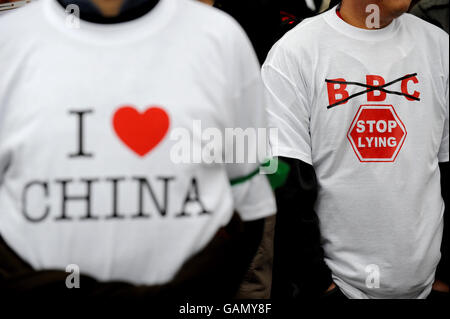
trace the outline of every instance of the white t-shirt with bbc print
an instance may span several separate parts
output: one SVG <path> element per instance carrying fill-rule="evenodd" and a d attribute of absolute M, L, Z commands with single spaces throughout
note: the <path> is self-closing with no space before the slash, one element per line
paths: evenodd
<path fill-rule="evenodd" d="M 283 37 L 272 49 L 263 68 L 263 80 L 267 89 L 268 101 L 269 126 L 279 128 L 278 140 L 271 140 L 273 155 L 299 159 L 314 166 L 318 177 L 319 193 L 316 208 L 319 218 L 326 263 L 331 268 L 335 282 L 349 298 L 424 298 L 429 294 L 440 257 L 444 204 L 441 194 L 439 162 L 449 161 L 449 130 L 448 125 L 449 103 L 449 42 L 447 33 L 409 14 L 403 15 L 381 30 L 367 30 L 355 28 L 339 18 L 334 9 L 303 22 Z"/>
<path fill-rule="evenodd" d="M 261 165 L 255 161 L 238 164 L 209 163 L 199 159 L 193 145 L 223 153 L 228 144 L 219 138 L 199 139 L 197 123 L 204 129 L 213 128 L 221 134 L 228 128 L 265 128 L 264 94 L 258 62 L 248 39 L 234 20 L 217 10 L 193 1 L 183 0 L 161 0 L 151 12 L 133 21 L 111 25 L 99 25 L 81 21 L 77 24 L 55 0 L 41 0 L 0 19 L 0 39 L 0 234 L 13 249 L 36 269 L 65 269 L 67 265 L 78 265 L 81 272 L 102 280 L 121 280 L 141 284 L 158 284 L 168 282 L 187 259 L 204 247 L 221 227 L 227 224 L 236 210 L 246 222 L 275 214 L 274 198 L 266 177 L 252 174 Z M 178 153 L 182 148 L 193 159 L 179 162 Z M 193 139 L 192 145 L 181 143 L 184 131 Z M 247 145 L 247 152 L 257 152 L 255 143 Z M 242 183 L 232 188 L 230 180 L 241 179 Z"/>

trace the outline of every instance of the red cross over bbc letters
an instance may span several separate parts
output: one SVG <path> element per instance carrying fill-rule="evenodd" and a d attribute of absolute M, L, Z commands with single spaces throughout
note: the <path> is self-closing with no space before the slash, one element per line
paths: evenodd
<path fill-rule="evenodd" d="M 360 162 L 394 162 L 396 159 L 406 139 L 407 133 L 406 127 L 396 112 L 394 106 L 389 104 L 366 104 L 360 106 L 355 115 L 348 131 L 347 136 L 351 146 Z M 387 83 L 383 77 L 378 75 L 366 75 L 366 83 L 351 82 L 341 78 L 330 80 L 326 80 L 329 102 L 328 109 L 345 104 L 353 98 L 365 94 L 368 102 L 384 102 L 390 94 L 402 96 L 409 101 L 420 101 L 420 92 L 419 92 L 408 87 L 412 84 L 418 85 L 419 81 L 416 74 L 409 74 Z M 394 91 L 386 88 L 401 81 L 401 92 Z M 349 92 L 348 86 L 356 86 L 364 88 L 363 90 L 353 94 Z"/>

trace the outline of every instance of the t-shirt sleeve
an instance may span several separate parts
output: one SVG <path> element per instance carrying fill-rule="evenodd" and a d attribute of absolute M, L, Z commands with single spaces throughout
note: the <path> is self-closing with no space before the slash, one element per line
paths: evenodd
<path fill-rule="evenodd" d="M 232 121 L 230 129 L 234 130 L 235 139 L 227 139 L 227 144 L 225 148 L 226 158 L 233 158 L 226 163 L 226 169 L 232 188 L 234 207 L 244 221 L 251 221 L 267 217 L 275 214 L 276 210 L 274 195 L 266 175 L 261 175 L 259 170 L 262 163 L 269 153 L 264 151 L 267 144 L 267 122 L 266 118 L 264 90 L 261 78 L 259 64 L 250 42 L 242 29 L 236 27 L 236 34 L 233 47 L 234 53 L 229 65 L 234 69 L 230 72 L 231 76 L 233 101 L 231 121 Z"/>
<path fill-rule="evenodd" d="M 7 68 L 10 64 L 11 57 L 6 54 L 12 51 L 6 50 L 0 50 L 0 59 L 3 63 L 0 63 L 0 128 L 0 189 L 3 183 L 3 179 L 10 162 L 10 153 L 6 149 L 6 134 L 10 128 L 6 124 L 6 111 L 5 102 L 8 97 L 9 91 L 11 90 L 11 86 L 8 82 L 12 75 L 10 69 L 12 69 L 11 67 Z M 8 44 L 4 38 L 5 37 L 0 37 L 0 47 L 5 46 Z M 0 22 L 0 28 L 4 27 Z"/>
<path fill-rule="evenodd" d="M 3 183 L 4 174 L 6 173 L 7 164 L 8 162 L 6 156 L 3 155 L 1 144 L 1 138 L 0 141 L 0 189 Z"/>
<path fill-rule="evenodd" d="M 447 81 L 446 92 L 446 116 L 442 140 L 439 152 L 438 157 L 439 162 L 448 162 L 449 160 L 449 84 Z"/>
<path fill-rule="evenodd" d="M 2 187 L 4 176 L 8 167 L 10 162 L 10 158 L 2 146 L 1 133 L 0 136 L 0 188 Z"/>
<path fill-rule="evenodd" d="M 297 159 L 312 165 L 310 126 L 310 113 L 307 89 L 296 61 L 288 52 L 279 45 L 275 45 L 263 66 L 262 71 L 262 76 L 266 91 L 268 120 L 268 127 L 278 129 L 278 134 L 272 135 L 270 139 L 271 152 L 274 157 L 279 156 Z"/>

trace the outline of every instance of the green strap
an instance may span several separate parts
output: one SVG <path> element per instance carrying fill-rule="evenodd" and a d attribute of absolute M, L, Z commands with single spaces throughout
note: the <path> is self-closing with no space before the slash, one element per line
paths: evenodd
<path fill-rule="evenodd" d="M 231 186 L 235 186 L 246 182 L 254 177 L 255 175 L 259 174 L 259 169 L 258 167 L 255 171 L 246 176 L 237 178 L 230 181 L 231 185 Z"/>
<path fill-rule="evenodd" d="M 285 184 L 290 171 L 290 168 L 288 164 L 276 158 L 262 164 L 262 167 L 269 167 L 272 161 L 278 161 L 278 166 L 277 171 L 273 174 L 268 174 L 266 175 L 270 183 L 273 190 L 277 189 Z M 246 182 L 251 179 L 255 176 L 260 173 L 260 168 L 258 168 L 247 176 L 237 178 L 230 181 L 231 186 L 235 186 Z"/>
<path fill-rule="evenodd" d="M 284 186 L 287 180 L 288 176 L 290 172 L 290 165 L 285 162 L 276 158 L 277 159 L 272 159 L 278 161 L 278 166 L 277 171 L 273 174 L 267 175 L 268 178 L 270 183 L 273 190 L 275 190 L 280 187 Z"/>

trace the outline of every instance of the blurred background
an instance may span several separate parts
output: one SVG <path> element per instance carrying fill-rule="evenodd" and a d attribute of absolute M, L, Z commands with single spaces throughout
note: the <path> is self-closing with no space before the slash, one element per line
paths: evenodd
<path fill-rule="evenodd" d="M 331 6 L 339 1 L 333 0 L 190 0 L 203 2 L 226 12 L 232 16 L 240 23 L 247 33 L 252 42 L 260 62 L 262 63 L 273 44 L 287 32 L 303 20 L 326 10 Z M 448 11 L 449 0 L 413 0 L 410 11 L 414 14 L 442 28 L 448 32 L 449 10 Z M 0 0 L 0 16 L 34 1 L 41 1 L 39 0 Z"/>

